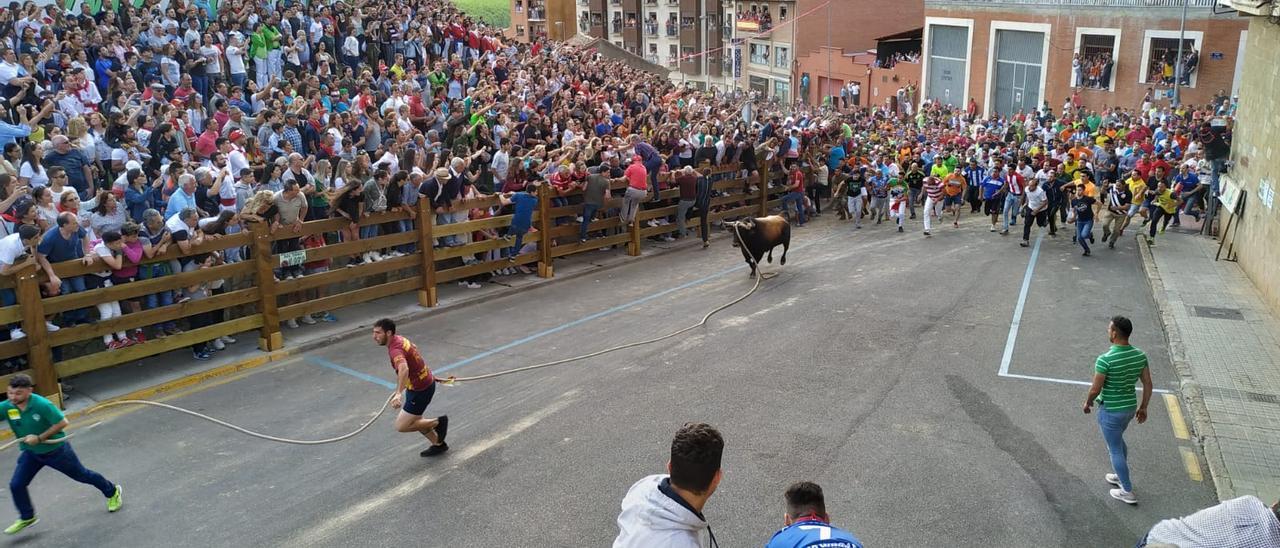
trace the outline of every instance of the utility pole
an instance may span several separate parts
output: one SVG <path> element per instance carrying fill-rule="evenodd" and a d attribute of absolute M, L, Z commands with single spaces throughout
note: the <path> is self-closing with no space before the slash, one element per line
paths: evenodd
<path fill-rule="evenodd" d="M 1183 46 L 1185 38 L 1185 27 L 1189 0 L 1184 0 L 1182 8 L 1178 43 L 1177 56 L 1175 60 L 1175 77 L 1172 101 L 1173 106 L 1180 106 L 1180 89 L 1184 71 L 1185 69 L 1183 59 Z"/>
<path fill-rule="evenodd" d="M 826 83 L 823 89 L 823 97 L 820 97 L 816 106 L 821 106 L 826 98 L 831 95 L 832 75 L 832 55 L 831 32 L 832 17 L 831 16 L 831 1 L 827 2 L 827 37 L 826 41 L 827 49 L 827 74 Z M 793 26 L 793 37 L 794 35 L 794 24 Z"/>

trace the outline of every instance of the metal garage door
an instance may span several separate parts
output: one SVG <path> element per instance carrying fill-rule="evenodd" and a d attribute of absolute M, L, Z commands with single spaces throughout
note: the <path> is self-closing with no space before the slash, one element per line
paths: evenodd
<path fill-rule="evenodd" d="M 1020 110 L 1031 112 L 1040 105 L 1040 84 L 1043 71 L 1044 33 L 1009 30 L 997 30 L 996 39 L 996 64 L 992 102 L 992 112 L 1000 114 L 1012 114 Z"/>
<path fill-rule="evenodd" d="M 964 86 L 967 72 L 968 50 L 968 28 L 958 26 L 930 25 L 929 47 L 927 99 L 955 106 L 963 107 L 966 102 Z"/>

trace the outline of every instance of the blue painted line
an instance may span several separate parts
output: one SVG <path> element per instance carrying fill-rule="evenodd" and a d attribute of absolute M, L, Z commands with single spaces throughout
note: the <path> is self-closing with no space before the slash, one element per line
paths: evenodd
<path fill-rule="evenodd" d="M 384 387 L 390 390 L 396 389 L 396 384 L 385 379 L 366 374 L 362 372 L 352 369 L 346 367 L 320 357 L 312 356 L 307 356 L 306 360 L 329 369 L 343 373 Z"/>
<path fill-rule="evenodd" d="M 602 311 L 550 328 L 458 361 L 433 369 L 439 374 L 493 355 L 509 349 L 590 321 L 616 313 L 681 290 L 701 284 L 739 270 L 745 269 L 746 265 L 742 265 L 700 278 Z"/>

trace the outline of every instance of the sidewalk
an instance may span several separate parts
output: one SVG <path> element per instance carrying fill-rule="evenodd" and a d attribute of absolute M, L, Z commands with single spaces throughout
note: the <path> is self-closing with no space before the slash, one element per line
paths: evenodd
<path fill-rule="evenodd" d="M 1252 493 L 1270 504 L 1280 497 L 1280 319 L 1267 308 L 1257 289 L 1234 262 L 1213 260 L 1219 243 L 1208 237 L 1171 231 L 1159 237 L 1154 248 L 1139 244 L 1154 296 L 1166 331 L 1175 367 L 1181 377 L 1182 395 L 1190 407 L 1192 426 L 1203 448 L 1220 500 Z"/>
<path fill-rule="evenodd" d="M 210 361 L 196 361 L 188 349 L 177 350 L 141 360 L 62 379 L 66 411 L 72 413 L 86 409 L 102 401 L 124 396 L 147 399 L 158 394 L 282 359 L 359 334 L 380 317 L 389 317 L 400 322 L 501 297 L 528 288 L 571 279 L 698 244 L 695 239 L 671 243 L 647 241 L 640 257 L 628 257 L 622 248 L 586 252 L 555 260 L 555 277 L 544 279 L 532 274 L 496 277 L 479 289 L 462 288 L 452 283 L 438 286 L 438 307 L 428 308 L 419 306 L 416 291 L 358 304 L 332 311 L 339 321 L 282 329 L 286 344 L 282 350 L 268 353 L 257 348 L 257 330 L 235 334 L 237 342 L 214 354 Z M 712 241 L 725 237 L 722 231 L 713 230 Z"/>

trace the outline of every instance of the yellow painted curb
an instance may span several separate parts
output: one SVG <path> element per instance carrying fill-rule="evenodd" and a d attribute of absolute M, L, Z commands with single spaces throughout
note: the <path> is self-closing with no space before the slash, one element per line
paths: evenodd
<path fill-rule="evenodd" d="M 137 399 L 151 399 L 157 396 L 197 385 L 210 380 L 257 368 L 292 356 L 297 353 L 301 347 L 283 349 L 262 355 L 255 356 L 236 362 L 176 379 L 105 400 L 87 408 L 64 414 L 68 420 L 83 418 L 99 405 L 108 402 Z M 13 439 L 12 430 L 2 430 L 0 434 L 0 440 Z"/>

